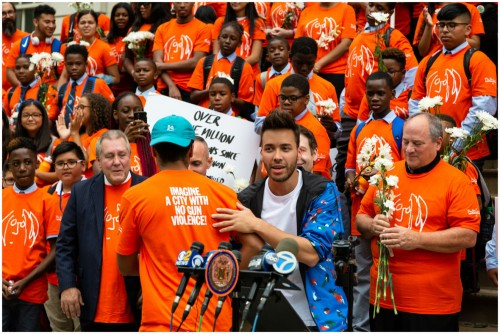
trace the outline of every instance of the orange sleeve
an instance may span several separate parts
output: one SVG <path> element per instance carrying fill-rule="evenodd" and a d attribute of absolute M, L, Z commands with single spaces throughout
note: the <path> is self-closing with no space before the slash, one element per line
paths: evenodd
<path fill-rule="evenodd" d="M 60 40 L 64 43 L 66 43 L 68 38 L 69 29 L 69 25 L 70 15 L 68 15 L 63 18 L 61 26 Z"/>
<path fill-rule="evenodd" d="M 390 40 L 390 47 L 394 47 L 399 49 L 405 53 L 406 57 L 406 64 L 405 69 L 408 70 L 419 65 L 419 64 L 414 54 L 413 49 L 408 40 L 400 31 L 395 30 L 391 33 Z"/>
<path fill-rule="evenodd" d="M 272 111 L 278 107 L 277 97 L 280 91 L 280 86 L 282 82 L 281 78 L 279 78 L 283 76 L 283 75 L 271 81 L 267 82 L 263 92 L 262 97 L 260 101 L 257 116 L 266 116 Z"/>
<path fill-rule="evenodd" d="M 411 100 L 412 99 L 417 100 L 421 100 L 422 98 L 426 96 L 426 88 L 424 85 L 424 79 L 425 69 L 427 65 L 429 58 L 433 55 L 428 55 L 421 61 L 418 67 L 415 75 L 414 86 L 412 92 Z"/>
<path fill-rule="evenodd" d="M 366 95 L 364 95 L 362 101 L 361 101 L 358 113 L 358 120 L 362 121 L 366 121 L 368 119 L 370 111 L 369 110 L 368 101 L 367 103 Z"/>
<path fill-rule="evenodd" d="M 314 136 L 318 145 L 318 159 L 314 163 L 313 167 L 313 171 L 319 172 L 324 176 L 328 178 L 332 178 L 330 173 L 329 168 L 331 164 L 330 157 L 330 140 L 327 133 L 323 127 L 322 131 L 315 131 Z"/>
<path fill-rule="evenodd" d="M 468 3 L 462 3 L 467 6 L 470 12 L 471 16 L 471 22 L 470 20 L 471 28 L 471 35 L 483 35 L 485 34 L 484 25 L 479 11 L 476 6 L 473 5 Z"/>
<path fill-rule="evenodd" d="M 253 104 L 257 106 L 260 104 L 260 101 L 262 97 L 263 92 L 262 81 L 262 73 L 266 73 L 266 77 L 268 72 L 267 71 L 259 74 L 255 77 L 255 86 L 254 99 Z"/>
<path fill-rule="evenodd" d="M 254 29 L 254 33 L 252 37 L 252 40 L 266 40 L 266 35 L 265 33 L 266 27 L 264 19 L 260 18 L 256 20 Z"/>
<path fill-rule="evenodd" d="M 105 67 L 106 67 L 117 64 L 117 61 L 113 51 L 112 52 L 111 46 L 107 43 L 103 43 L 103 60 Z"/>
<path fill-rule="evenodd" d="M 190 79 L 188 85 L 189 88 L 197 90 L 204 90 L 203 83 L 203 63 L 206 57 L 202 57 L 198 62 Z"/>
<path fill-rule="evenodd" d="M 54 201 L 51 195 L 47 192 L 45 188 L 43 189 L 44 193 L 43 197 L 44 207 L 44 221 L 45 225 L 46 237 L 57 237 L 59 233 L 60 227 L 60 222 L 56 220 L 56 215 L 60 214 L 59 201 Z"/>
<path fill-rule="evenodd" d="M 119 220 L 121 228 L 120 239 L 117 248 L 117 253 L 123 255 L 130 255 L 139 252 L 140 246 L 140 238 L 139 233 L 136 222 L 137 220 L 135 216 L 134 208 L 132 208 L 130 202 L 127 197 L 127 190 L 121 200 L 121 206 Z"/>
<path fill-rule="evenodd" d="M 212 33 L 212 40 L 217 40 L 224 21 L 224 17 L 219 17 L 215 22 L 213 26 Z"/>
<path fill-rule="evenodd" d="M 355 38 L 357 34 L 356 27 L 356 15 L 354 10 L 352 6 L 346 4 L 346 9 L 342 18 L 343 20 L 343 26 L 344 28 L 341 33 L 340 38 L 346 38 L 353 39 Z M 345 52 L 348 53 L 348 51 Z"/>
<path fill-rule="evenodd" d="M 9 55 L 5 60 L 5 64 L 6 68 L 10 68 L 14 69 L 15 67 L 15 63 L 17 58 L 20 54 L 20 50 L 21 40 L 23 39 L 21 39 L 12 44 Z"/>
<path fill-rule="evenodd" d="M 254 73 L 252 68 L 246 61 L 244 64 L 239 86 L 238 98 L 250 103 L 253 103 L 254 99 Z"/>
<path fill-rule="evenodd" d="M 155 34 L 153 47 L 152 51 L 163 50 L 164 46 L 165 43 L 163 38 L 165 35 L 165 31 L 167 27 L 168 23 L 168 22 L 161 24 L 157 29 Z"/>
<path fill-rule="evenodd" d="M 207 53 L 209 53 L 210 50 L 212 45 L 212 40 L 211 31 L 208 25 L 204 25 L 206 26 L 204 28 L 200 30 L 199 34 L 195 40 L 194 51 L 199 51 Z"/>
<path fill-rule="evenodd" d="M 110 18 L 106 15 L 101 13 L 98 17 L 98 25 L 105 31 L 109 31 L 110 29 Z"/>
<path fill-rule="evenodd" d="M 472 165 L 471 163 L 467 163 L 466 169 L 464 173 L 465 173 L 470 180 L 471 182 L 471 184 L 474 190 L 476 195 L 481 195 L 481 191 L 478 185 L 478 174 L 476 170 Z"/>
<path fill-rule="evenodd" d="M 472 89 L 472 96 L 492 96 L 497 97 L 497 70 L 494 63 L 482 52 L 476 52 L 472 57 L 470 63 L 470 71 L 472 75 L 472 79 L 471 83 Z"/>
<path fill-rule="evenodd" d="M 100 94 L 104 96 L 110 103 L 114 102 L 115 98 L 111 90 L 104 80 L 99 78 L 96 78 L 95 86 L 94 89 L 94 93 Z"/>

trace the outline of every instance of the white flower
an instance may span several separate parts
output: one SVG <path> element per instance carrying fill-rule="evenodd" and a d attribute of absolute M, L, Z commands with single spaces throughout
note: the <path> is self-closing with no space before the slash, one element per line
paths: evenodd
<path fill-rule="evenodd" d="M 374 174 L 376 175 L 371 176 L 369 180 L 369 184 L 372 185 L 376 186 L 378 185 L 380 178 L 381 180 L 381 175 L 379 174 Z"/>
<path fill-rule="evenodd" d="M 443 106 L 442 97 L 438 95 L 434 96 L 436 97 L 431 98 L 432 103 L 433 103 L 432 107 L 435 107 L 437 105 L 441 106 L 442 104 Z"/>
<path fill-rule="evenodd" d="M 331 115 L 333 112 L 337 107 L 336 103 L 330 98 L 329 99 L 317 102 L 316 105 L 322 107 L 322 111 L 326 114 Z"/>
<path fill-rule="evenodd" d="M 391 150 L 392 152 L 392 150 L 389 144 L 386 143 L 380 147 L 379 148 L 378 158 L 379 157 L 381 158 L 392 159 Z"/>
<path fill-rule="evenodd" d="M 304 3 L 302 2 L 296 2 L 297 7 L 302 10 L 303 8 L 304 10 Z"/>
<path fill-rule="evenodd" d="M 392 213 L 395 209 L 395 205 L 394 201 L 390 200 L 386 200 L 384 203 L 384 206 L 388 209 L 387 216 L 390 217 Z"/>
<path fill-rule="evenodd" d="M 468 131 L 464 129 L 456 127 L 452 127 L 454 128 L 449 128 L 445 129 L 445 132 L 449 133 L 451 138 L 461 138 L 465 139 L 466 137 L 470 135 Z"/>
<path fill-rule="evenodd" d="M 241 191 L 249 186 L 249 184 L 248 180 L 239 178 L 240 179 L 235 179 L 234 181 L 236 188 L 236 192 L 240 192 Z"/>
<path fill-rule="evenodd" d="M 436 96 L 432 98 L 427 96 L 420 100 L 418 104 L 419 110 L 424 112 L 426 111 L 430 111 L 430 109 L 439 106 L 443 105 L 442 98 L 441 96 Z"/>
<path fill-rule="evenodd" d="M 394 175 L 389 175 L 391 176 L 386 177 L 386 181 L 388 186 L 398 188 L 398 183 L 399 179 L 398 177 Z"/>
<path fill-rule="evenodd" d="M 235 170 L 234 166 L 230 165 L 226 165 L 224 169 L 224 173 L 225 172 L 228 174 L 234 174 Z"/>
<path fill-rule="evenodd" d="M 61 53 L 57 52 L 53 52 L 51 55 L 53 61 L 55 65 L 59 65 L 63 60 L 64 62 L 64 57 Z"/>
<path fill-rule="evenodd" d="M 486 132 L 494 129 L 498 129 L 498 120 L 485 111 L 479 111 L 475 113 L 477 118 L 483 125 L 480 131 Z"/>
<path fill-rule="evenodd" d="M 234 86 L 234 80 L 229 75 L 224 72 L 219 71 L 216 73 L 216 77 L 224 78 L 228 79 Z"/>
<path fill-rule="evenodd" d="M 382 158 L 377 158 L 375 161 L 374 168 L 379 171 L 388 171 L 393 168 L 393 163 L 392 159 Z"/>
<path fill-rule="evenodd" d="M 86 47 L 88 47 L 91 45 L 87 42 L 82 40 L 81 39 L 79 44 Z"/>
<path fill-rule="evenodd" d="M 375 20 L 377 24 L 384 23 L 386 23 L 388 20 L 390 16 L 389 14 L 382 12 L 375 12 L 370 14 Z"/>

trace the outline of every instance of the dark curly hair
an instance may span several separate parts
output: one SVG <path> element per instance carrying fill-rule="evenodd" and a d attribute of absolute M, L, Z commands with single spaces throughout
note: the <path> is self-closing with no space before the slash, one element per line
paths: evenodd
<path fill-rule="evenodd" d="M 109 101 L 101 95 L 92 93 L 88 93 L 81 96 L 86 98 L 90 104 L 91 116 L 91 122 L 86 131 L 89 136 L 100 130 L 109 126 L 111 115 L 111 105 Z"/>

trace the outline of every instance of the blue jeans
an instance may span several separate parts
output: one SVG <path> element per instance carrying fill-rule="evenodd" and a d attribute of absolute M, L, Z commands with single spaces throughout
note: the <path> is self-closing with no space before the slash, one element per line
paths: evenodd
<path fill-rule="evenodd" d="M 2 331 L 31 332 L 40 331 L 40 317 L 43 310 L 43 304 L 37 304 L 24 301 L 18 299 L 9 301 L 2 297 Z"/>

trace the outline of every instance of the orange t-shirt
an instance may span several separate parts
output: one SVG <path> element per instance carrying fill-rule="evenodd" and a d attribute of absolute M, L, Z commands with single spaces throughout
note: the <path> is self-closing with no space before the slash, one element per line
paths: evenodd
<path fill-rule="evenodd" d="M 87 65 L 87 74 L 91 76 L 95 76 L 99 74 L 106 74 L 106 67 L 112 66 L 117 64 L 115 53 L 111 48 L 111 46 L 99 39 L 95 39 L 91 45 L 87 47 L 89 53 Z"/>
<path fill-rule="evenodd" d="M 168 331 L 172 305 L 182 274 L 178 272 L 175 263 L 180 251 L 189 249 L 194 240 L 204 243 L 205 252 L 216 249 L 221 241 L 229 241 L 230 233 L 221 233 L 211 225 L 216 222 L 210 217 L 218 207 L 236 209 L 237 198 L 235 192 L 229 188 L 192 171 L 184 170 L 164 170 L 128 190 L 122 197 L 120 219 L 122 230 L 117 250 L 117 254 L 128 255 L 140 253 L 140 271 L 143 299 L 143 306 L 141 331 Z M 193 310 L 199 310 L 205 293 L 205 284 L 187 320 L 182 324 L 182 331 L 197 331 L 199 320 L 198 312 Z M 231 305 L 227 298 L 217 322 L 215 332 L 229 331 L 231 327 Z M 173 326 L 174 330 L 179 326 L 183 310 L 194 285 L 194 280 L 190 280 L 173 318 Z M 204 316 L 201 331 L 212 331 L 215 307 L 213 300 Z"/>
<path fill-rule="evenodd" d="M 204 77 L 203 65 L 205 57 L 199 60 L 188 84 L 189 89 L 202 90 L 208 90 L 209 87 L 212 80 L 216 76 L 218 72 L 223 72 L 230 76 L 232 64 L 229 60 L 225 58 L 217 59 L 218 55 L 215 55 L 213 64 L 207 78 L 207 83 L 205 87 L 203 87 L 203 75 Z M 254 74 L 251 66 L 245 61 L 242 71 L 239 84 L 238 98 L 250 103 L 253 103 L 254 95 Z M 200 106 L 208 108 L 209 104 L 209 99 L 207 98 L 199 103 Z"/>
<path fill-rule="evenodd" d="M 132 86 L 134 85 L 134 80 L 126 71 L 122 71 L 123 67 L 123 63 L 125 58 L 126 44 L 123 40 L 124 37 L 118 36 L 115 39 L 114 43 L 109 43 L 111 50 L 111 52 L 114 56 L 118 65 L 120 77 L 120 82 L 111 86 L 110 88 L 115 96 L 117 96 L 121 93 L 126 91 L 130 91 Z"/>
<path fill-rule="evenodd" d="M 280 28 L 284 25 L 286 15 L 289 11 L 295 15 L 295 19 L 291 21 L 292 25 L 292 29 L 297 28 L 298 19 L 301 13 L 301 9 L 297 6 L 294 6 L 294 8 L 289 8 L 286 2 L 274 2 L 271 7 L 269 14 L 267 17 L 266 24 L 267 27 L 276 28 Z M 292 38 L 287 40 L 291 48 L 294 39 Z"/>
<path fill-rule="evenodd" d="M 131 177 L 128 181 L 118 186 L 106 185 L 104 193 L 104 227 L 102 257 L 102 267 L 99 294 L 94 322 L 111 323 L 132 323 L 134 319 L 128 300 L 123 276 L 119 272 L 117 261 L 116 250 L 119 240 L 119 226 L 120 202 L 122 195 L 131 187 Z"/>
<path fill-rule="evenodd" d="M 193 57 L 195 52 L 203 52 L 207 54 L 210 50 L 211 44 L 211 32 L 206 24 L 194 18 L 189 22 L 184 24 L 180 24 L 174 19 L 159 26 L 156 32 L 154 41 L 153 52 L 159 50 L 163 50 L 163 63 L 173 63 L 187 60 Z M 189 91 L 188 85 L 192 72 L 168 71 L 169 75 L 176 85 L 185 91 Z M 164 81 L 159 77 L 157 81 L 157 89 L 160 91 L 167 87 Z"/>
<path fill-rule="evenodd" d="M 67 42 L 69 31 L 71 14 L 64 17 L 62 21 L 61 27 L 60 40 L 65 43 Z M 102 13 L 98 15 L 98 26 L 102 28 L 104 32 L 110 30 L 110 18 Z M 74 41 L 78 41 L 82 37 L 78 29 L 78 15 L 76 15 L 73 30 Z M 96 33 L 96 38 L 100 38 L 97 32 Z"/>
<path fill-rule="evenodd" d="M 354 9 L 348 4 L 340 2 L 330 8 L 323 8 L 318 5 L 309 7 L 302 11 L 297 27 L 295 38 L 305 36 L 310 37 L 319 43 L 321 36 L 330 34 L 333 31 L 338 31 L 339 35 L 325 47 L 318 45 L 318 54 L 317 61 L 329 54 L 332 50 L 338 46 L 342 39 L 354 39 L 356 36 L 356 21 Z M 344 74 L 346 69 L 348 52 L 346 52 L 336 60 L 325 65 L 320 71 L 320 73 L 331 74 Z"/>
<path fill-rule="evenodd" d="M 11 87 L 9 91 L 14 90 L 9 101 L 8 92 L 3 98 L 3 108 L 6 112 L 9 117 L 15 112 L 18 106 L 21 94 L 21 86 Z M 46 109 L 49 119 L 54 120 L 56 119 L 59 111 L 57 104 L 57 91 L 53 85 L 49 85 L 48 90 L 46 96 Z M 39 87 L 41 82 L 39 80 L 35 85 L 27 90 L 24 101 L 29 99 L 33 99 L 38 100 Z"/>
<path fill-rule="evenodd" d="M 311 79 L 309 80 L 310 88 L 312 95 L 308 104 L 308 108 L 311 108 L 313 99 L 316 106 L 316 113 L 320 115 L 321 107 L 317 105 L 317 102 L 328 100 L 330 97 L 337 106 L 337 107 L 332 114 L 333 121 L 340 122 L 340 114 L 339 112 L 337 95 L 334 86 L 329 82 L 315 74 L 313 74 Z M 290 73 L 286 73 L 270 81 L 266 85 L 260 101 L 254 101 L 254 104 L 259 106 L 257 116 L 267 116 L 272 111 L 279 107 L 279 101 L 278 96 L 281 90 L 281 85 L 283 81 Z"/>
<path fill-rule="evenodd" d="M 254 2 L 254 3 L 258 16 L 266 21 L 269 15 L 271 6 L 269 2 Z"/>
<path fill-rule="evenodd" d="M 471 31 L 470 35 L 479 35 L 485 33 L 484 26 L 482 21 L 481 16 L 478 10 L 474 5 L 467 3 L 462 2 L 469 10 L 471 14 Z M 435 25 L 437 21 L 437 17 L 438 11 L 444 6 L 440 5 L 436 5 L 436 10 L 432 17 L 433 26 L 432 31 L 431 44 L 427 55 L 431 55 L 442 48 L 443 46 L 439 38 L 437 27 Z M 419 16 L 415 31 L 415 33 L 413 41 L 413 45 L 418 46 L 424 29 L 425 19 L 422 12 Z"/>
<path fill-rule="evenodd" d="M 115 100 L 114 96 L 111 90 L 104 80 L 99 78 L 95 78 L 95 83 L 93 93 L 99 94 L 103 96 L 111 103 Z M 75 110 L 79 103 L 80 99 L 83 94 L 84 88 L 86 83 L 88 79 L 88 75 L 76 88 L 75 96 L 75 100 L 73 110 Z M 72 84 L 68 81 L 63 97 L 62 102 L 62 107 L 60 112 L 64 115 L 66 111 L 66 104 L 71 91 Z M 55 118 L 57 119 L 58 114 Z"/>
<path fill-rule="evenodd" d="M 266 39 L 265 28 L 266 30 L 265 21 L 261 18 L 255 19 L 254 32 L 252 36 L 250 36 L 250 21 L 245 17 L 236 21 L 243 26 L 244 32 L 241 44 L 236 49 L 236 54 L 242 58 L 247 59 L 251 55 L 253 42 L 255 40 L 261 40 L 264 42 Z M 212 33 L 212 38 L 215 42 L 218 38 L 221 29 L 224 22 L 224 17 L 220 17 L 215 21 Z M 253 77 L 259 73 L 260 73 L 260 69 L 259 62 L 258 62 L 252 66 L 254 73 Z"/>
<path fill-rule="evenodd" d="M 318 145 L 318 157 L 313 166 L 313 171 L 318 172 L 329 180 L 331 179 L 331 174 L 330 170 L 332 166 L 330 155 L 330 140 L 326 131 L 326 130 L 311 112 L 307 111 L 305 115 L 300 119 L 295 121 L 296 123 L 303 126 L 308 129 L 313 133 Z"/>
<path fill-rule="evenodd" d="M 374 51 L 377 45 L 377 33 L 373 32 L 363 31 L 355 38 L 350 46 L 345 77 L 345 100 L 344 113 L 353 119 L 357 119 L 359 108 L 366 90 L 366 80 L 370 74 L 378 70 L 378 61 L 374 55 Z M 410 44 L 405 36 L 396 29 L 391 32 L 389 47 L 397 48 L 404 52 L 406 56 L 406 70 L 416 67 L 418 63 Z M 387 23 L 379 32 L 381 37 L 379 43 L 381 50 L 385 50 L 386 48 L 383 38 L 385 32 L 389 26 Z"/>
<path fill-rule="evenodd" d="M 384 120 L 371 120 L 370 122 L 366 123 L 356 139 L 357 124 L 351 132 L 348 147 L 347 159 L 345 166 L 346 169 L 355 169 L 356 175 L 358 175 L 361 170 L 356 161 L 357 155 L 361 153 L 362 148 L 366 139 L 369 138 L 377 139 L 377 144 L 376 148 L 377 152 L 384 144 L 389 144 L 391 148 L 391 155 L 394 162 L 403 159 L 403 155 L 398 150 L 397 142 L 395 142 L 392 130 L 393 123 L 388 123 Z M 356 224 L 356 215 L 359 209 L 363 196 L 358 195 L 354 192 L 351 192 L 352 205 L 351 206 L 351 235 L 361 235 L 357 229 Z"/>
<path fill-rule="evenodd" d="M 396 209 L 391 220 L 392 225 L 396 224 L 419 233 L 430 233 L 456 227 L 466 228 L 478 232 L 480 220 L 479 207 L 469 180 L 462 172 L 441 160 L 430 172 L 419 174 L 407 174 L 404 161 L 395 163 L 394 169 L 388 173 L 399 177 L 398 188 L 394 189 Z M 462 285 L 460 277 L 460 251 L 449 253 L 434 252 L 421 249 L 409 250 L 394 249 L 394 256 L 389 259 L 392 276 L 395 302 L 398 311 L 419 314 L 452 314 L 460 311 L 462 299 Z M 373 238 L 371 242 L 373 264 L 371 268 L 370 303 L 374 303 L 375 287 L 379 257 L 377 238 Z M 374 205 L 375 187 L 371 185 L 362 201 L 359 213 L 374 217 L 378 210 Z M 392 310 L 392 303 L 387 290 L 388 298 L 380 300 L 380 307 Z"/>
<path fill-rule="evenodd" d="M 59 227 L 52 218 L 52 213 L 46 205 L 46 193 L 41 189 L 37 189 L 33 192 L 28 194 L 18 194 L 14 192 L 13 186 L 2 190 L 2 229 L 3 233 L 2 254 L 2 279 L 18 281 L 24 278 L 38 266 L 47 255 L 46 247 L 47 239 L 58 237 Z M 44 273 L 31 282 L 22 292 L 18 299 L 31 303 L 42 304 L 47 300 L 47 277 Z"/>
<path fill-rule="evenodd" d="M 254 101 L 254 105 L 260 105 L 257 103 L 259 103 L 262 97 L 263 91 L 265 87 L 263 87 L 262 76 L 263 71 L 262 73 L 261 73 L 255 77 L 255 88 Z M 271 80 L 276 78 L 276 76 L 272 77 L 270 77 L 270 72 L 272 68 L 273 67 L 271 67 L 267 69 L 265 76 L 265 84 L 266 84 Z M 290 65 L 289 63 L 289 67 L 287 72 L 281 73 L 283 74 L 287 73 L 291 73 L 292 69 L 291 63 Z"/>
<path fill-rule="evenodd" d="M 11 87 L 12 87 L 10 83 L 7 79 L 6 72 L 7 69 L 6 62 L 9 56 L 9 54 L 14 43 L 19 40 L 23 37 L 29 34 L 29 33 L 16 29 L 13 35 L 9 37 L 2 33 L 2 88 L 6 91 Z"/>
<path fill-rule="evenodd" d="M 432 55 L 428 56 L 421 61 L 415 76 L 414 87 L 411 98 L 415 100 L 420 100 L 426 96 L 430 97 L 441 96 L 443 104 L 440 109 L 440 113 L 446 114 L 453 117 L 457 125 L 460 125 L 466 118 L 472 105 L 472 97 L 479 96 L 497 96 L 496 72 L 496 68 L 493 62 L 483 53 L 479 51 L 475 52 L 470 61 L 470 71 L 472 75 L 471 83 L 469 86 L 463 65 L 463 60 L 465 52 L 471 47 L 468 44 L 464 49 L 454 54 L 448 55 L 440 54 L 428 72 L 424 87 L 424 75 L 428 61 Z M 478 149 L 474 148 L 469 151 L 467 155 L 470 159 L 474 160 L 483 157 L 488 156 L 490 152 L 486 141 L 478 144 Z"/>
<path fill-rule="evenodd" d="M 409 113 L 408 107 L 409 95 L 412 89 L 408 88 L 397 97 L 390 100 L 390 108 L 396 115 L 404 120 L 408 119 Z M 367 100 L 365 95 L 364 95 L 359 108 L 358 115 L 358 120 L 365 121 L 369 118 L 371 112 L 369 109 Z"/>

